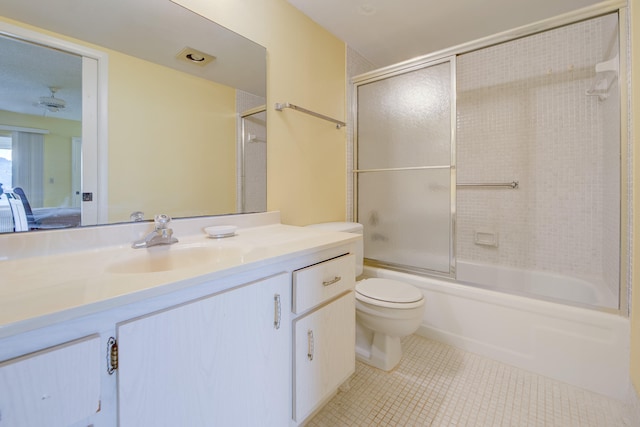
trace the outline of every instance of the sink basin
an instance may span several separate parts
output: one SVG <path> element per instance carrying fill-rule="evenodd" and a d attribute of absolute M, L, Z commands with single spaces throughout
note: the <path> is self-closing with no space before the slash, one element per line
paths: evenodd
<path fill-rule="evenodd" d="M 242 262 L 247 251 L 237 247 L 199 247 L 158 246 L 145 249 L 137 249 L 126 259 L 111 263 L 107 268 L 107 272 L 121 274 L 133 274 L 162 272 L 193 267 L 200 265 L 210 265 L 218 263 L 231 261 Z"/>

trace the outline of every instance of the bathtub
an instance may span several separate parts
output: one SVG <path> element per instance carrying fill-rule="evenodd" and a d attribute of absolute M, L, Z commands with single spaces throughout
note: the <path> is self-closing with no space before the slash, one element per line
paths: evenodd
<path fill-rule="evenodd" d="M 425 337 L 435 340 L 592 391 L 618 399 L 627 399 L 629 389 L 629 338 L 630 330 L 628 318 L 619 315 L 501 292 L 442 279 L 430 278 L 365 265 L 364 276 L 394 279 L 409 283 L 420 289 L 425 297 L 426 307 L 421 326 L 416 333 Z M 473 266 L 469 265 L 469 270 L 463 274 L 474 274 Z"/>
<path fill-rule="evenodd" d="M 565 276 L 549 272 L 528 270 L 462 261 L 457 261 L 457 281 L 493 290 L 510 293 L 527 297 L 541 298 L 547 300 L 594 308 L 603 307 L 611 309 L 618 309 L 618 298 L 608 289 L 604 283 L 596 284 L 582 279 Z"/>

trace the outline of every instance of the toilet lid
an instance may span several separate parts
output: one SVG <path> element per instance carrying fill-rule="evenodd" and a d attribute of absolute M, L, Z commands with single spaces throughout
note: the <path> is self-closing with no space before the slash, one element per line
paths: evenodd
<path fill-rule="evenodd" d="M 413 286 L 406 283 L 394 280 L 375 278 L 361 280 L 356 285 L 356 292 L 371 299 L 395 303 L 411 303 L 419 301 L 423 298 L 421 291 Z"/>

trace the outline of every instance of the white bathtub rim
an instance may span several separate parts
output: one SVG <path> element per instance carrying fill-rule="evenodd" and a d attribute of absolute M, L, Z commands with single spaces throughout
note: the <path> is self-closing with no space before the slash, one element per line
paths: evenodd
<path fill-rule="evenodd" d="M 477 287 L 456 282 L 451 280 L 420 276 L 402 272 L 364 265 L 364 277 L 378 277 L 403 281 L 411 284 L 421 289 L 426 289 L 433 292 L 448 293 L 459 297 L 498 305 L 509 308 L 513 308 L 515 304 L 522 310 L 562 319 L 588 321 L 593 325 L 604 319 L 626 323 L 628 319 L 617 310 L 615 312 L 563 304 L 555 301 L 537 299 L 520 295 L 502 292 L 486 287 Z"/>

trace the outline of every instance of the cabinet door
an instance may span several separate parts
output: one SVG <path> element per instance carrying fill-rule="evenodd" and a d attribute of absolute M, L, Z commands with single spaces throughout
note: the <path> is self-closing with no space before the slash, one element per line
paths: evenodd
<path fill-rule="evenodd" d="M 293 419 L 298 423 L 303 421 L 310 414 L 346 380 L 355 370 L 355 301 L 353 291 L 344 296 L 295 321 L 294 354 L 294 408 Z"/>
<path fill-rule="evenodd" d="M 0 426 L 14 427 L 47 426 L 66 426 L 91 416 L 100 410 L 100 370 L 103 355 L 100 351 L 100 339 L 96 334 L 89 337 L 14 359 L 0 364 Z"/>
<path fill-rule="evenodd" d="M 283 274 L 222 293 L 118 325 L 119 360 L 118 375 L 119 422 L 121 427 L 134 426 L 284 426 L 289 418 L 290 397 L 289 386 L 290 289 L 288 277 Z M 281 308 L 279 324 L 275 324 L 279 304 Z"/>

